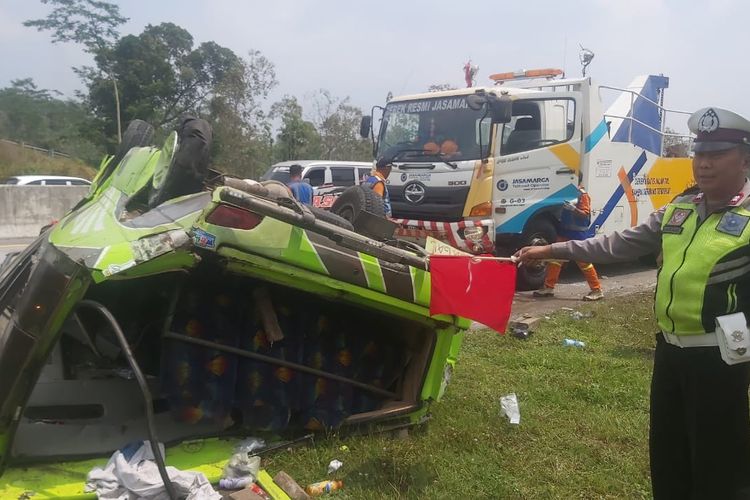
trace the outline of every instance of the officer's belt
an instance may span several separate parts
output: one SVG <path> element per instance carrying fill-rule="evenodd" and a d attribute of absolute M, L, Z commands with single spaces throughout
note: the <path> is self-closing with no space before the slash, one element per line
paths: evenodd
<path fill-rule="evenodd" d="M 664 338 L 667 343 L 680 347 L 703 347 L 718 346 L 718 340 L 715 332 L 705 334 L 691 335 L 676 335 L 664 332 L 662 332 Z"/>

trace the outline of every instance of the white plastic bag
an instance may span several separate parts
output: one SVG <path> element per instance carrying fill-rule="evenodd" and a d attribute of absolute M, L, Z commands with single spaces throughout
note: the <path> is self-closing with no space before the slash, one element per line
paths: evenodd
<path fill-rule="evenodd" d="M 501 409 L 502 413 L 508 417 L 511 424 L 516 424 L 516 425 L 520 423 L 520 411 L 518 402 L 517 397 L 515 393 L 512 393 L 501 397 L 500 404 L 501 402 Z"/>

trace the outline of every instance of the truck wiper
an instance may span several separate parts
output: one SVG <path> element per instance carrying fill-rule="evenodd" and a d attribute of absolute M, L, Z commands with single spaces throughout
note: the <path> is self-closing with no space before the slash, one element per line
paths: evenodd
<path fill-rule="evenodd" d="M 441 152 L 435 153 L 431 153 L 427 151 L 421 150 L 409 150 L 416 154 L 409 156 L 435 157 L 439 157 L 440 161 L 454 169 L 458 169 L 458 165 L 449 161 L 445 158 L 445 154 Z"/>

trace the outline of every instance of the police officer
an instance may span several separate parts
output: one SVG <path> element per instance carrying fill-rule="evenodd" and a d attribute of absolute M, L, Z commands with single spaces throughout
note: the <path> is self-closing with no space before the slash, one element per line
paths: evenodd
<path fill-rule="evenodd" d="M 657 336 L 651 392 L 650 447 L 652 489 L 656 499 L 721 499 L 750 498 L 750 420 L 748 412 L 748 386 L 750 382 L 750 363 L 728 364 L 722 360 L 715 318 L 732 313 L 750 314 L 750 182 L 747 178 L 750 161 L 750 121 L 732 112 L 717 108 L 704 108 L 691 115 L 687 124 L 695 135 L 693 173 L 700 192 L 679 197 L 651 215 L 646 222 L 630 229 L 589 239 L 521 249 L 516 255 L 522 262 L 541 259 L 569 259 L 605 263 L 631 260 L 635 257 L 663 252 L 663 263 L 657 279 L 655 310 L 660 332 Z"/>
<path fill-rule="evenodd" d="M 374 192 L 383 198 L 384 204 L 385 214 L 388 218 L 392 216 L 392 211 L 390 199 L 386 183 L 386 181 L 390 174 L 392 169 L 392 163 L 385 158 L 380 158 L 376 163 L 376 168 L 369 177 L 364 182 L 371 187 Z"/>

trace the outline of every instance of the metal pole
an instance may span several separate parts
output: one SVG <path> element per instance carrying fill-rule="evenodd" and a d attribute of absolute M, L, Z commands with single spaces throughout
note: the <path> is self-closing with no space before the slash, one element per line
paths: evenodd
<path fill-rule="evenodd" d="M 179 498 L 170 479 L 166 470 L 164 459 L 159 448 L 159 442 L 156 433 L 156 427 L 153 410 L 153 399 L 146 380 L 132 352 L 125 336 L 117 321 L 108 309 L 98 302 L 91 300 L 84 300 L 79 303 L 79 306 L 87 307 L 95 310 L 105 317 L 110 324 L 120 344 L 124 355 L 128 361 L 142 392 L 146 414 L 147 429 L 149 437 L 150 445 L 160 475 L 165 487 L 167 494 L 171 500 L 176 500 Z"/>

